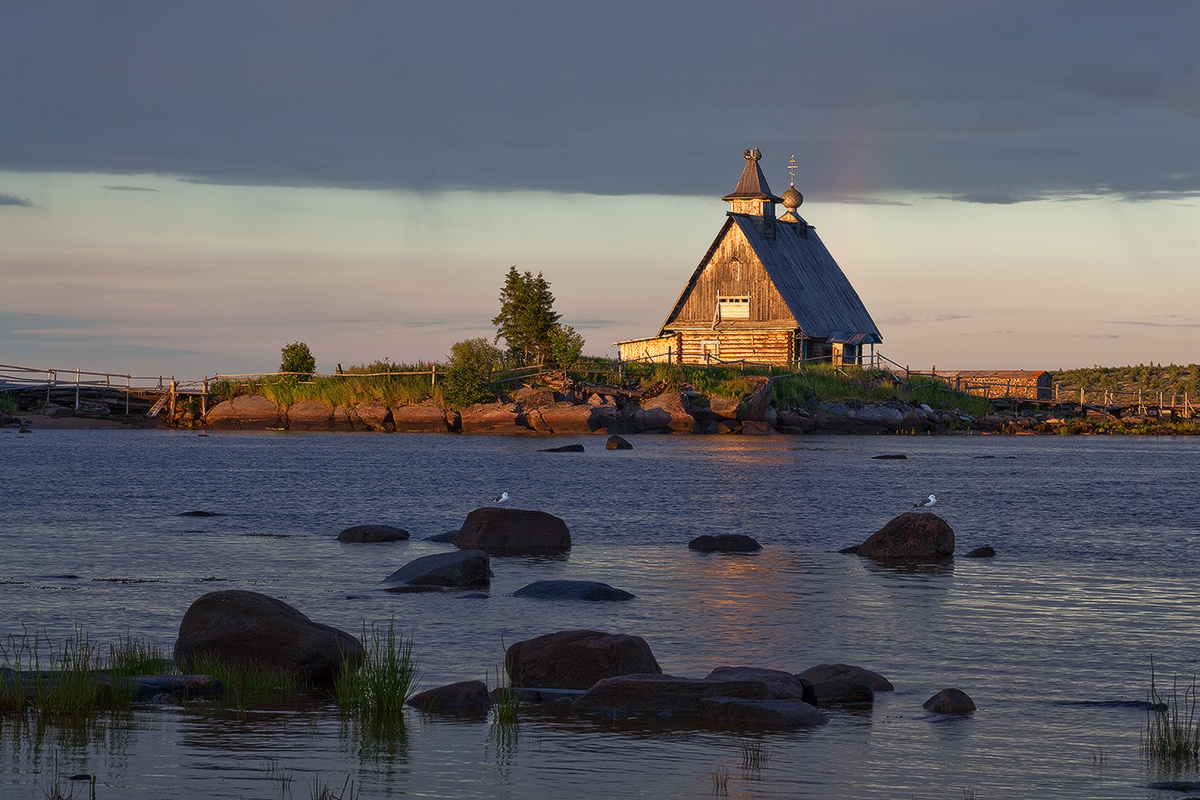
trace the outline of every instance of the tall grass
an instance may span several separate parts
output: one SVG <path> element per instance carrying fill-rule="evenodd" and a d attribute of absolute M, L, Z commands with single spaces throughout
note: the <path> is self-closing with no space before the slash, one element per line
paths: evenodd
<path fill-rule="evenodd" d="M 491 708 L 494 722 L 501 725 L 515 725 L 518 721 L 520 705 L 520 691 L 515 687 L 511 685 L 511 679 L 506 675 L 502 678 L 501 670 L 497 667 L 495 671 L 495 686 L 492 685 L 491 675 L 488 681 L 489 695 L 492 704 Z"/>
<path fill-rule="evenodd" d="M 210 654 L 199 654 L 191 657 L 185 665 L 190 673 L 213 676 L 221 683 L 224 698 L 240 711 L 246 711 L 251 705 L 282 696 L 286 697 L 308 688 L 305 682 L 288 672 L 252 663 L 230 663 Z"/>
<path fill-rule="evenodd" d="M 1151 658 L 1151 681 L 1147 696 L 1147 717 L 1141 740 L 1141 749 L 1145 756 L 1170 769 L 1196 769 L 1200 764 L 1200 724 L 1196 714 L 1197 692 L 1197 678 L 1193 676 L 1190 683 L 1181 687 L 1178 676 L 1173 677 L 1169 691 L 1157 685 L 1153 662 Z"/>
<path fill-rule="evenodd" d="M 364 659 L 357 669 L 343 668 L 335 682 L 335 691 L 339 704 L 342 708 L 368 714 L 388 714 L 401 712 L 419 683 L 420 673 L 412 657 L 413 640 L 396 634 L 394 628 L 394 620 L 390 620 L 385 631 L 373 623 L 368 634 L 365 622 L 363 627 Z"/>
<path fill-rule="evenodd" d="M 8 669 L 0 682 L 0 710 L 13 711 L 31 707 L 45 713 L 78 714 L 98 708 L 108 696 L 96 674 L 100 667 L 97 657 L 97 649 L 80 626 L 76 625 L 75 636 L 66 639 L 56 647 L 45 632 L 30 634 L 26 629 L 19 638 L 11 634 L 0 645 L 0 654 Z"/>

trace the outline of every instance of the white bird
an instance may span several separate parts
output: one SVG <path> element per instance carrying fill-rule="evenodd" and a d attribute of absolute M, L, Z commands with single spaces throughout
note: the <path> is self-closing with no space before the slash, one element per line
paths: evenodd
<path fill-rule="evenodd" d="M 504 508 L 509 500 L 509 495 L 507 492 L 503 492 L 498 496 L 493 498 L 492 502 Z"/>
<path fill-rule="evenodd" d="M 913 505 L 913 507 L 927 510 L 936 504 L 936 495 L 930 494 L 927 499 L 921 501 Z"/>

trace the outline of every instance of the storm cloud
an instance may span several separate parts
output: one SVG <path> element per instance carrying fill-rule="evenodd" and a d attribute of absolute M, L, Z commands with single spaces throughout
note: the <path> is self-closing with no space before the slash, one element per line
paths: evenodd
<path fill-rule="evenodd" d="M 0 126 L 0 170 L 168 174 L 205 183 L 398 189 L 526 189 L 603 194 L 722 195 L 736 182 L 738 153 L 756 145 L 776 192 L 785 188 L 787 159 L 795 153 L 799 189 L 828 201 L 878 202 L 880 195 L 908 193 L 1000 205 L 1055 196 L 1189 197 L 1200 193 L 1200 4 L 1188 2 L 945 2 L 569 3 L 38 2 L 0 6 L 0 117 L 21 122 Z"/>

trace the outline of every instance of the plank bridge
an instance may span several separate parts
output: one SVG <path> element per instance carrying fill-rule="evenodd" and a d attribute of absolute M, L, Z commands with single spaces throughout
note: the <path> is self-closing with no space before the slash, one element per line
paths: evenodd
<path fill-rule="evenodd" d="M 46 404 L 72 407 L 76 413 L 85 416 L 91 411 L 105 415 L 113 413 L 131 416 L 142 414 L 153 418 L 167 408 L 173 413 L 175 405 L 183 398 L 198 397 L 202 413 L 206 412 L 213 379 L 191 380 L 178 380 L 173 376 L 136 376 L 129 374 L 91 372 L 82 370 L 40 369 L 21 366 L 0 364 L 0 392 L 36 397 Z"/>

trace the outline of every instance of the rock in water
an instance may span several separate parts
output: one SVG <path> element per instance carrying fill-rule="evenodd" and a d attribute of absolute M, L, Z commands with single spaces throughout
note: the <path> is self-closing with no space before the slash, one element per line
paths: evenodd
<path fill-rule="evenodd" d="M 519 687 L 581 689 L 589 689 L 599 680 L 622 675 L 646 673 L 661 674 L 662 670 L 645 640 L 640 637 L 584 630 L 558 632 L 515 643 L 507 649 L 506 660 L 512 685 Z"/>
<path fill-rule="evenodd" d="M 893 519 L 862 543 L 856 553 L 860 556 L 885 560 L 936 560 L 952 557 L 955 546 L 955 535 L 953 529 L 942 519 L 929 511 L 904 513 Z"/>
<path fill-rule="evenodd" d="M 336 540 L 343 542 L 364 543 L 374 543 L 406 540 L 410 538 L 409 532 L 392 526 L 384 525 L 362 525 L 348 528 L 340 532 Z"/>
<path fill-rule="evenodd" d="M 414 695 L 407 701 L 407 705 L 431 713 L 462 712 L 484 712 L 492 706 L 487 687 L 483 681 L 472 680 L 459 682 L 421 692 Z"/>
<path fill-rule="evenodd" d="M 196 658 L 211 657 L 229 665 L 252 666 L 282 672 L 319 685 L 331 684 L 344 662 L 355 668 L 363 659 L 363 647 L 357 638 L 333 627 L 315 622 L 287 603 L 260 593 L 241 590 L 226 590 L 206 594 L 194 602 L 184 615 L 174 649 L 174 660 L 181 670 L 190 671 Z"/>
<path fill-rule="evenodd" d="M 940 691 L 929 699 L 923 704 L 924 708 L 934 714 L 963 715 L 974 712 L 977 708 L 971 698 L 964 692 L 955 688 L 948 688 Z"/>
<path fill-rule="evenodd" d="M 490 560 L 485 552 L 477 550 L 463 550 L 456 552 L 435 554 L 415 559 L 385 578 L 384 583 L 424 586 L 467 588 L 483 588 L 489 586 L 491 577 Z"/>
<path fill-rule="evenodd" d="M 561 580 L 545 580 L 529 584 L 513 593 L 515 597 L 555 600 L 618 601 L 625 601 L 635 598 L 633 594 L 613 587 L 605 583 L 593 581 Z"/>
<path fill-rule="evenodd" d="M 555 554 L 565 552 L 571 548 L 571 537 L 565 521 L 543 511 L 488 507 L 484 507 L 471 512 L 453 541 L 454 546 L 464 549 L 478 549 L 497 556 L 520 555 Z"/>
<path fill-rule="evenodd" d="M 752 537 L 742 534 L 720 534 L 718 535 L 702 535 L 689 542 L 689 549 L 707 553 L 716 552 L 755 552 L 761 550 L 762 546 Z"/>
<path fill-rule="evenodd" d="M 632 444 L 619 435 L 614 434 L 609 437 L 606 442 L 606 450 L 632 450 L 633 448 Z"/>

